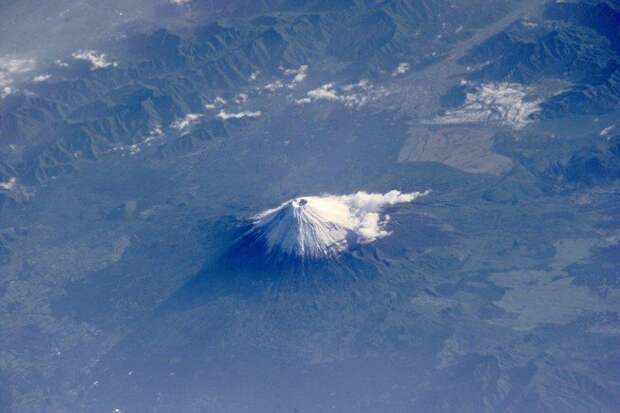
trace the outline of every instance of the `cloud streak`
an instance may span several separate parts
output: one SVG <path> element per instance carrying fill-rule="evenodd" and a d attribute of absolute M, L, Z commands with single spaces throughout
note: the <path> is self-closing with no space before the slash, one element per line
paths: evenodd
<path fill-rule="evenodd" d="M 235 119 L 250 118 L 256 118 L 262 116 L 262 111 L 245 111 L 233 113 L 224 111 L 226 110 L 221 110 L 216 116 L 223 120 Z"/>

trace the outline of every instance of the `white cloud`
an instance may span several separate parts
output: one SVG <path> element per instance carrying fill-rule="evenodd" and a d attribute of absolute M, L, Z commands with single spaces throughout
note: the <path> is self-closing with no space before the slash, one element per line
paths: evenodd
<path fill-rule="evenodd" d="M 35 76 L 32 80 L 33 82 L 38 83 L 44 82 L 50 79 L 52 75 L 48 74 L 44 74 L 46 75 L 39 75 Z"/>
<path fill-rule="evenodd" d="M 255 71 L 250 74 L 249 79 L 251 81 L 255 81 L 258 77 L 258 76 L 260 73 L 260 71 Z"/>
<path fill-rule="evenodd" d="M 249 100 L 249 96 L 248 95 L 244 93 L 239 93 L 235 98 L 235 103 L 240 104 L 244 104 Z"/>
<path fill-rule="evenodd" d="M 407 73 L 410 69 L 410 67 L 409 63 L 403 62 L 401 62 L 397 67 L 392 74 L 394 76 L 396 76 L 401 75 Z"/>
<path fill-rule="evenodd" d="M 0 59 L 0 71 L 11 74 L 21 73 L 25 73 L 30 71 L 34 68 L 35 64 L 35 60 L 30 58 L 20 58 L 8 56 L 2 56 Z"/>
<path fill-rule="evenodd" d="M 221 110 L 216 116 L 219 118 L 223 120 L 234 119 L 239 119 L 248 117 L 251 118 L 256 118 L 261 116 L 263 112 L 259 111 L 255 111 L 253 112 L 249 111 L 245 111 L 234 113 L 230 113 L 223 110 Z"/>
<path fill-rule="evenodd" d="M 284 84 L 281 80 L 277 80 L 273 82 L 268 84 L 263 87 L 264 89 L 270 92 L 274 92 L 277 90 L 284 88 L 285 85 Z"/>
<path fill-rule="evenodd" d="M 522 19 L 521 22 L 522 25 L 528 28 L 534 28 L 538 26 L 538 24 L 529 20 L 526 18 L 527 19 Z"/>
<path fill-rule="evenodd" d="M 14 91 L 10 86 L 6 86 L 1 89 L 0 90 L 0 99 L 3 99 L 8 96 L 12 94 Z"/>
<path fill-rule="evenodd" d="M 285 69 L 284 74 L 289 76 L 293 76 L 293 78 L 289 84 L 288 87 L 292 87 L 297 84 L 304 81 L 307 77 L 308 65 L 301 65 L 299 68 L 295 69 Z"/>
<path fill-rule="evenodd" d="M 121 145 L 113 147 L 111 151 L 114 152 L 120 152 L 127 153 L 132 156 L 140 153 L 143 148 L 151 146 L 155 142 L 163 137 L 163 131 L 160 126 L 155 126 L 145 138 L 140 142 L 135 143 L 131 145 Z"/>
<path fill-rule="evenodd" d="M 327 83 L 316 89 L 310 90 L 306 95 L 312 100 L 322 100 L 337 101 L 342 99 L 334 88 L 334 83 Z"/>
<path fill-rule="evenodd" d="M 600 131 L 600 136 L 605 136 L 609 134 L 615 127 L 615 124 L 613 124 L 609 126 Z"/>
<path fill-rule="evenodd" d="M 350 243 L 369 243 L 391 234 L 387 227 L 389 216 L 381 213 L 385 207 L 402 203 L 409 203 L 419 197 L 427 195 L 430 191 L 406 193 L 395 190 L 383 194 L 362 192 L 346 195 L 330 195 L 301 197 L 290 200 L 275 208 L 264 211 L 253 217 L 254 227 L 252 232 L 265 241 L 270 252 L 277 249 L 291 255 L 308 256 L 317 258 L 334 255 L 346 249 Z"/>
<path fill-rule="evenodd" d="M 171 125 L 172 128 L 179 130 L 184 130 L 188 128 L 198 122 L 204 115 L 197 113 L 190 113 L 181 118 L 175 120 Z"/>
<path fill-rule="evenodd" d="M 280 80 L 276 80 L 264 86 L 263 89 L 273 93 L 278 90 L 285 88 L 291 89 L 295 88 L 298 84 L 302 82 L 306 79 L 309 66 L 307 65 L 302 65 L 298 68 L 294 69 L 282 69 L 285 76 L 293 77 L 288 81 Z"/>
<path fill-rule="evenodd" d="M 324 84 L 318 88 L 308 91 L 305 97 L 294 100 L 298 104 L 306 104 L 318 101 L 323 101 L 338 102 L 343 104 L 348 107 L 359 107 L 365 105 L 370 101 L 386 95 L 387 91 L 383 88 L 374 88 L 368 81 L 364 79 L 354 84 L 349 84 L 338 88 L 333 82 Z"/>
<path fill-rule="evenodd" d="M 348 84 L 342 87 L 343 90 L 349 92 L 357 89 L 366 90 L 372 89 L 372 87 L 367 79 L 363 79 L 353 84 Z"/>
<path fill-rule="evenodd" d="M 72 53 L 73 59 L 82 60 L 89 62 L 91 66 L 91 70 L 94 70 L 111 67 L 117 67 L 119 63 L 115 62 L 109 61 L 107 55 L 103 53 L 97 52 L 93 50 L 82 50 Z"/>
<path fill-rule="evenodd" d="M 470 123 L 493 122 L 503 123 L 516 129 L 520 129 L 526 126 L 531 120 L 530 116 L 540 111 L 541 99 L 528 99 L 528 94 L 532 91 L 519 83 L 489 83 L 480 85 L 473 93 L 467 93 L 464 105 L 459 109 L 447 111 L 444 115 L 434 118 L 431 123 L 440 124 L 457 124 Z"/>
<path fill-rule="evenodd" d="M 16 189 L 17 181 L 15 177 L 10 177 L 8 181 L 2 182 L 0 182 L 0 189 L 7 191 L 12 191 Z"/>
<path fill-rule="evenodd" d="M 169 0 L 170 2 L 171 3 L 180 6 L 185 5 L 191 3 L 192 0 Z"/>
<path fill-rule="evenodd" d="M 348 207 L 350 215 L 349 222 L 353 224 L 351 228 L 359 235 L 361 242 L 371 242 L 391 234 L 386 230 L 385 226 L 389 220 L 389 216 L 381 216 L 379 212 L 385 207 L 401 203 L 406 203 L 411 202 L 418 197 L 428 195 L 429 191 L 408 193 L 402 193 L 396 190 L 393 190 L 384 194 L 374 193 L 359 192 L 355 194 L 340 196 L 332 198 L 333 201 L 339 202 Z"/>
<path fill-rule="evenodd" d="M 55 64 L 60 67 L 68 67 L 68 63 L 65 62 L 59 59 L 58 59 L 54 61 Z"/>

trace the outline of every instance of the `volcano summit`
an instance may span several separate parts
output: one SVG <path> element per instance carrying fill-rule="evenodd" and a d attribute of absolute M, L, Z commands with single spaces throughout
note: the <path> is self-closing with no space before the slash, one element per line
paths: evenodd
<path fill-rule="evenodd" d="M 264 211 L 253 217 L 253 227 L 250 233 L 252 237 L 265 243 L 269 255 L 278 252 L 293 256 L 317 258 L 334 256 L 345 250 L 351 245 L 372 242 L 391 233 L 385 229 L 390 215 L 382 215 L 381 210 L 386 206 L 409 202 L 426 194 L 430 191 L 405 193 L 394 190 L 384 194 L 361 192 L 348 195 L 331 195 L 300 197 L 287 201 L 275 208 Z"/>

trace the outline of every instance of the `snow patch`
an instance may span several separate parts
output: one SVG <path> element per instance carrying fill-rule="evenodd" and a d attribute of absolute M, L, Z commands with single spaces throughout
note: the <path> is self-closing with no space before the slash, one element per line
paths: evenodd
<path fill-rule="evenodd" d="M 515 129 L 521 129 L 531 122 L 531 116 L 540 111 L 541 99 L 528 99 L 531 89 L 517 83 L 502 82 L 482 84 L 473 93 L 467 93 L 464 105 L 459 109 L 447 111 L 444 115 L 434 118 L 430 123 L 439 124 L 460 124 L 490 122 L 495 122 L 507 125 Z"/>

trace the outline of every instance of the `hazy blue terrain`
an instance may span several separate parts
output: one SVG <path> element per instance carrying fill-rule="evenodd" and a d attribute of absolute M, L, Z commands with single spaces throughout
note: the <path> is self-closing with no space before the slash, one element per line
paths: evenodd
<path fill-rule="evenodd" d="M 7 0 L 0 7 L 0 413 L 140 412 L 618 412 L 620 407 L 620 1 L 463 0 L 202 0 L 60 1 Z M 413 201 L 386 206 L 385 235 L 346 249 L 334 259 L 301 261 L 293 257 L 274 259 L 244 240 L 254 215 L 296 197 L 394 191 L 430 193 Z"/>

